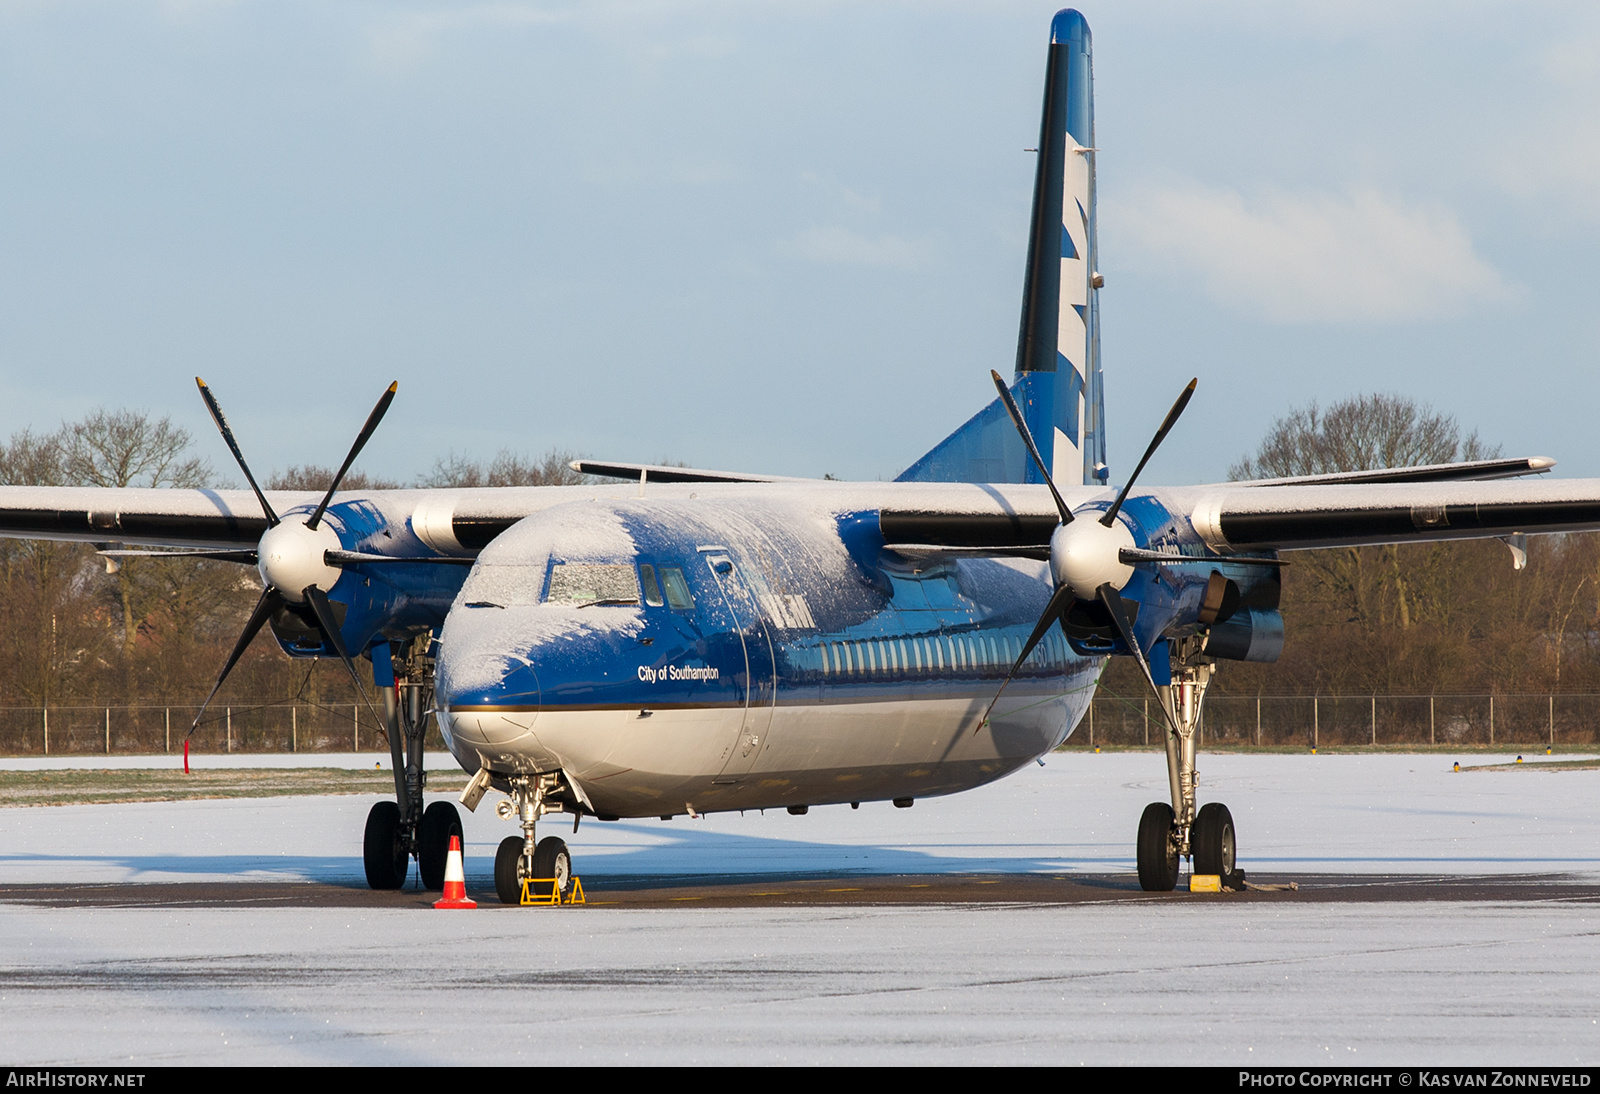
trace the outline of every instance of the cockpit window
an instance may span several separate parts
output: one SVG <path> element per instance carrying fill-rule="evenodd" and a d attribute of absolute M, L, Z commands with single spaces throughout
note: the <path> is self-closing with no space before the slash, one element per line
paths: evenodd
<path fill-rule="evenodd" d="M 568 605 L 637 604 L 640 599 L 639 583 L 633 566 L 625 564 L 558 563 L 551 567 L 547 603 Z"/>
<path fill-rule="evenodd" d="M 682 569 L 675 567 L 662 567 L 660 571 L 661 582 L 664 588 L 667 601 L 671 608 L 679 610 L 691 610 L 695 605 Z"/>
<path fill-rule="evenodd" d="M 645 603 L 650 606 L 661 606 L 664 602 L 657 580 L 654 567 L 648 564 L 641 564 L 639 568 Z"/>
<path fill-rule="evenodd" d="M 479 565 L 474 567 L 463 586 L 460 599 L 469 606 L 504 607 L 537 604 L 541 597 L 545 566 L 521 565 Z"/>

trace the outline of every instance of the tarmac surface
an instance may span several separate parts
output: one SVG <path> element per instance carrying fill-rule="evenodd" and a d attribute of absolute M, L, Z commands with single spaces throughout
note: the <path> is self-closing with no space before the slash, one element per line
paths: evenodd
<path fill-rule="evenodd" d="M 514 908 L 497 904 L 489 875 L 494 847 L 511 829 L 486 807 L 464 817 L 474 912 L 439 913 L 423 891 L 371 892 L 363 883 L 359 833 L 372 797 L 335 796 L 0 808 L 0 1059 L 23 1065 L 137 1066 L 175 1063 L 504 1065 L 1141 1063 L 1279 1066 L 1593 1066 L 1600 1047 L 1600 771 L 1550 767 L 1451 771 L 1451 756 L 1202 756 L 1202 798 L 1230 804 L 1250 884 L 1297 887 L 1217 894 L 1141 893 L 1133 874 L 1132 837 L 1140 810 L 1166 788 L 1159 754 L 1060 755 L 983 789 L 898 810 L 884 803 L 688 820 L 542 826 L 568 840 L 589 901 L 584 907 Z"/>
<path fill-rule="evenodd" d="M 705 875 L 654 877 L 608 875 L 585 891 L 585 906 L 640 910 L 685 907 L 728 910 L 753 908 L 954 905 L 1052 905 L 1200 903 L 1332 904 L 1337 903 L 1600 903 L 1600 880 L 1569 875 L 1276 875 L 1258 888 L 1212 894 L 1142 892 L 1134 875 L 937 874 L 886 876 L 851 874 L 831 876 L 770 875 L 756 881 Z M 414 875 L 409 889 L 398 892 L 375 892 L 364 885 L 274 881 L 161 882 L 132 885 L 0 885 L 0 904 L 21 904 L 57 908 L 279 907 L 361 909 L 430 908 L 440 894 L 417 888 Z M 494 891 L 471 886 L 467 894 L 482 906 L 525 914 L 522 909 L 501 905 Z"/>

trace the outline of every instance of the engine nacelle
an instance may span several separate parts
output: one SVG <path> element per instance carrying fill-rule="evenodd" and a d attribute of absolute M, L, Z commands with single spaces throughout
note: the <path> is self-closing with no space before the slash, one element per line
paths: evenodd
<path fill-rule="evenodd" d="M 1206 656 L 1219 659 L 1269 663 L 1277 661 L 1284 646 L 1284 626 L 1282 614 L 1277 609 L 1240 608 L 1224 622 L 1216 623 L 1209 628 L 1204 651 Z"/>

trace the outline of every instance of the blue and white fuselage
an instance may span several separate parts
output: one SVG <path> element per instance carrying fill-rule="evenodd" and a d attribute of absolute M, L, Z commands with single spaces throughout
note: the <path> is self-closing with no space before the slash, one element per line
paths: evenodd
<path fill-rule="evenodd" d="M 972 486 L 768 486 L 661 490 L 661 497 L 589 499 L 551 506 L 520 521 L 485 547 L 450 611 L 440 637 L 436 694 L 439 722 L 453 754 L 468 772 L 563 773 L 587 809 L 603 816 L 641 816 L 951 794 L 993 780 L 1062 743 L 1086 710 L 1105 655 L 1079 652 L 1054 628 L 1015 676 L 986 725 L 981 718 L 1052 593 L 1046 563 L 1026 559 L 908 558 L 884 549 L 879 510 L 867 496 L 975 491 Z M 1152 637 L 1194 600 L 1212 566 L 1199 562 L 1194 580 L 1167 573 L 1168 595 L 1148 599 L 1140 621 Z M 1125 520 L 1141 547 L 1188 526 L 1151 501 L 1141 515 L 1162 517 L 1154 536 L 1132 512 Z"/>

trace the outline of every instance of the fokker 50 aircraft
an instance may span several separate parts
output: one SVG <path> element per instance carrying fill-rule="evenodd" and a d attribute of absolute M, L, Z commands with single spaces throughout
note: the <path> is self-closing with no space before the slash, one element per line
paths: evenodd
<path fill-rule="evenodd" d="M 399 888 L 415 856 L 425 885 L 441 887 L 447 841 L 461 823 L 451 802 L 423 806 L 422 735 L 431 716 L 471 781 L 460 801 L 474 810 L 490 789 L 506 794 L 497 811 L 521 830 L 500 844 L 494 872 L 500 898 L 513 903 L 526 878 L 571 879 L 570 853 L 558 837 L 535 838 L 538 819 L 555 811 L 613 819 L 890 800 L 900 806 L 994 781 L 1063 743 L 1083 716 L 1108 657 L 1134 657 L 1165 715 L 1170 799 L 1147 807 L 1137 829 L 1138 878 L 1146 890 L 1171 890 L 1186 856 L 1199 874 L 1235 872 L 1234 825 L 1224 804 L 1197 802 L 1194 733 L 1211 676 L 1228 661 L 1275 661 L 1286 637 L 1279 607 L 1281 553 L 1308 548 L 1504 536 L 1518 551 L 1526 534 L 1600 528 L 1600 481 L 1489 482 L 1548 470 L 1549 459 L 1508 459 L 1273 481 L 1165 488 L 1136 486 L 1140 469 L 1176 422 L 1196 385 L 1186 388 L 1120 490 L 1109 487 L 1098 331 L 1091 43 L 1085 19 L 1068 9 L 1053 19 L 1016 370 L 996 399 L 891 483 L 843 483 L 625 464 L 579 463 L 580 471 L 627 479 L 623 486 L 339 492 L 339 484 L 396 393 L 385 392 L 324 496 L 261 491 L 210 389 L 199 388 L 251 491 L 0 488 L 0 535 L 123 544 L 107 554 L 173 551 L 257 565 L 265 590 L 217 680 L 217 688 L 264 625 L 290 657 L 338 657 L 360 684 L 365 660 L 383 694 L 397 798 L 373 806 L 364 833 L 365 872 L 374 889 Z"/>

